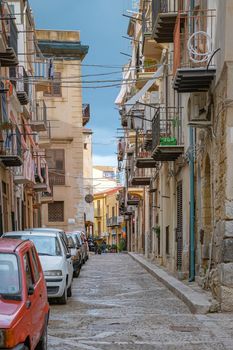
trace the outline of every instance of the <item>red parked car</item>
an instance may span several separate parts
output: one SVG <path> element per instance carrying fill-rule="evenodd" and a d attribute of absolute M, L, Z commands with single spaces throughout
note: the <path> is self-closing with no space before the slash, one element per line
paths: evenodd
<path fill-rule="evenodd" d="M 0 239 L 0 349 L 23 350 L 47 350 L 47 328 L 49 316 L 49 305 L 47 299 L 47 293 L 46 286 L 40 262 L 34 244 L 30 241 L 24 241 L 12 239 Z"/>

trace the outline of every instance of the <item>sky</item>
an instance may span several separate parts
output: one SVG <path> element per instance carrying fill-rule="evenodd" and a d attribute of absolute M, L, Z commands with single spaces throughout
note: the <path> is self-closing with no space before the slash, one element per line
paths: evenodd
<path fill-rule="evenodd" d="M 110 68 L 87 66 L 83 66 L 82 71 L 83 74 L 92 74 L 112 73 L 114 74 L 103 76 L 93 76 L 83 79 L 92 80 L 109 80 L 121 79 L 121 67 L 128 62 L 128 57 L 119 52 L 130 54 L 130 41 L 121 37 L 127 35 L 128 19 L 121 14 L 128 14 L 126 9 L 130 9 L 136 0 L 33 0 L 29 0 L 35 17 L 36 27 L 39 29 L 80 30 L 82 44 L 89 46 L 89 52 L 82 65 L 108 65 L 117 67 Z M 91 113 L 91 122 L 86 126 L 93 129 L 94 133 L 93 140 L 93 160 L 95 165 L 116 165 L 116 152 L 117 148 L 116 143 L 118 134 L 117 128 L 120 128 L 119 114 L 114 103 L 119 91 L 119 87 L 96 89 L 83 89 L 83 103 L 90 103 Z"/>

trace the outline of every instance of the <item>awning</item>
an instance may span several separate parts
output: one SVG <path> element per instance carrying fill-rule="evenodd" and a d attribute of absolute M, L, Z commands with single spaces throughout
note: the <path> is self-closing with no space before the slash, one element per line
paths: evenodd
<path fill-rule="evenodd" d="M 120 105 L 118 106 L 122 105 L 122 104 L 127 93 L 127 90 L 128 86 L 127 81 L 129 80 L 131 71 L 129 69 L 127 72 L 123 74 L 123 83 L 121 87 L 121 89 L 115 101 L 115 104 Z"/>
<path fill-rule="evenodd" d="M 129 100 L 125 103 L 126 110 L 126 114 L 128 113 L 139 100 L 151 87 L 156 81 L 158 79 L 162 76 L 163 72 L 163 64 L 154 74 L 151 79 L 148 80 L 148 81 L 141 90 L 137 93 Z"/>

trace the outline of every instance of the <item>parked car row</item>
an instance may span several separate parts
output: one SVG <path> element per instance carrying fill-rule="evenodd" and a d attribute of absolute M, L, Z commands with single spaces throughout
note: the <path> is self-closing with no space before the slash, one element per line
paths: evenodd
<path fill-rule="evenodd" d="M 73 277 L 78 277 L 81 267 L 88 259 L 88 247 L 87 240 L 83 232 L 72 232 L 66 233 L 60 229 L 40 228 L 5 233 L 0 240 L 0 349 L 25 350 L 47 350 L 47 327 L 49 316 L 49 308 L 48 299 L 56 299 L 62 304 L 66 304 L 68 299 L 72 294 L 72 285 Z"/>

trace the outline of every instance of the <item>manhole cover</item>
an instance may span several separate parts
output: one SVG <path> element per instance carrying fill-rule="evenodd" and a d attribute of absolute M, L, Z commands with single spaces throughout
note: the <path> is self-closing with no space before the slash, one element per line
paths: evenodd
<path fill-rule="evenodd" d="M 189 326 L 180 326 L 172 325 L 171 327 L 170 325 L 170 329 L 174 331 L 181 332 L 193 332 L 201 330 L 197 327 Z"/>

